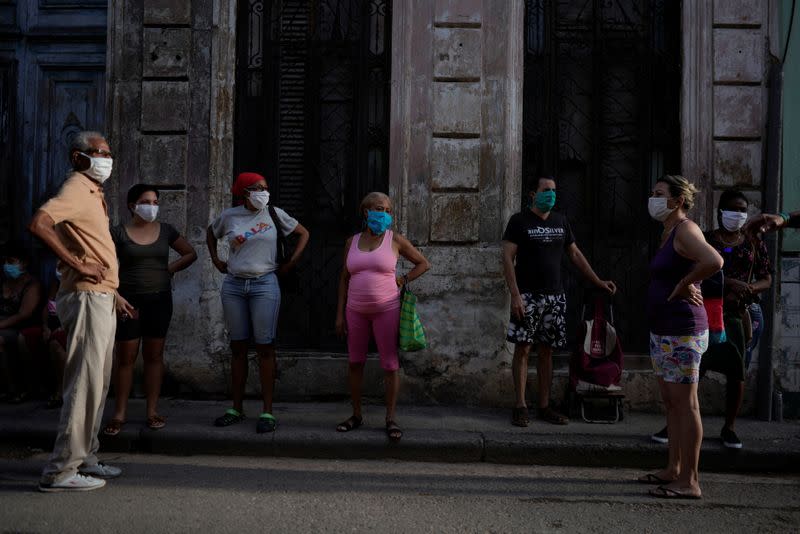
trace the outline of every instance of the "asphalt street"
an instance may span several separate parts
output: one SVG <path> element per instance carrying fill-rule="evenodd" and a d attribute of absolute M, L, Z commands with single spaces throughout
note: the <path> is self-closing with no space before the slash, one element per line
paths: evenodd
<path fill-rule="evenodd" d="M 105 453 L 101 459 L 124 468 L 124 474 L 99 491 L 74 494 L 42 494 L 35 489 L 46 454 L 21 455 L 5 450 L 0 461 L 0 531 L 33 533 L 62 532 L 255 532 L 567 532 L 797 532 L 800 527 L 800 480 L 797 476 L 702 473 L 703 500 L 697 501 L 662 501 L 646 495 L 648 487 L 634 482 L 640 470 L 477 464 L 453 464 L 388 461 L 196 456 L 186 457 Z"/>

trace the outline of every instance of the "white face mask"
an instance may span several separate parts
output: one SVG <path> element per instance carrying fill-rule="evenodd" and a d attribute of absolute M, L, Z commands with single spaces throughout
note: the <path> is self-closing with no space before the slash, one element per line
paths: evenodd
<path fill-rule="evenodd" d="M 152 222 L 156 220 L 158 213 L 159 209 L 159 205 L 143 204 L 137 204 L 134 208 L 134 212 L 141 218 L 147 222 Z"/>
<path fill-rule="evenodd" d="M 722 217 L 722 224 L 725 229 L 730 232 L 735 232 L 742 228 L 748 217 L 747 213 L 730 211 L 724 210 L 720 210 Z"/>
<path fill-rule="evenodd" d="M 249 193 L 248 198 L 251 204 L 255 209 L 259 211 L 264 209 L 268 205 L 269 201 L 270 195 L 269 191 L 253 191 Z"/>
<path fill-rule="evenodd" d="M 81 172 L 102 184 L 104 182 L 110 177 L 113 165 L 113 158 L 101 158 L 91 157 L 86 154 L 81 152 L 80 154 L 90 159 L 90 165 L 88 169 Z"/>
<path fill-rule="evenodd" d="M 657 221 L 662 222 L 668 218 L 669 216 L 676 208 L 669 208 L 667 205 L 668 199 L 665 197 L 650 197 L 648 201 L 648 211 L 651 217 Z"/>

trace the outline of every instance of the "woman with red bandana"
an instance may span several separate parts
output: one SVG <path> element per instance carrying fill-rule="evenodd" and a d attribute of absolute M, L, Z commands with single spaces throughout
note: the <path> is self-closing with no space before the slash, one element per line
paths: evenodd
<path fill-rule="evenodd" d="M 226 274 L 221 291 L 222 304 L 232 352 L 232 388 L 233 406 L 214 422 L 216 426 L 228 426 L 244 420 L 243 400 L 248 370 L 247 352 L 251 338 L 259 358 L 263 403 L 263 410 L 258 419 L 256 429 L 258 433 L 274 431 L 278 423 L 272 413 L 272 401 L 275 373 L 275 341 L 281 295 L 276 274 L 284 274 L 294 268 L 309 241 L 309 232 L 295 219 L 279 208 L 268 208 L 270 195 L 266 179 L 258 173 L 245 172 L 238 175 L 232 189 L 237 205 L 222 212 L 207 229 L 207 244 L 212 262 L 220 272 Z M 297 244 L 291 256 L 280 263 L 278 253 L 279 231 L 283 237 L 293 233 L 298 236 Z M 217 245 L 219 239 L 225 239 L 229 246 L 227 260 L 219 259 Z"/>

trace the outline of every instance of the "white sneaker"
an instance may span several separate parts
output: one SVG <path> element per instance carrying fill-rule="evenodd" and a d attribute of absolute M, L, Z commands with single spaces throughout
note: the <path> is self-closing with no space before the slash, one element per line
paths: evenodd
<path fill-rule="evenodd" d="M 87 476 L 77 473 L 59 482 L 54 482 L 49 484 L 39 483 L 39 491 L 47 492 L 91 491 L 99 489 L 106 485 L 105 480 L 95 478 L 90 476 Z"/>
<path fill-rule="evenodd" d="M 121 475 L 122 471 L 121 469 L 101 462 L 99 462 L 92 466 L 82 466 L 77 469 L 81 474 L 102 479 L 110 479 L 115 478 Z"/>

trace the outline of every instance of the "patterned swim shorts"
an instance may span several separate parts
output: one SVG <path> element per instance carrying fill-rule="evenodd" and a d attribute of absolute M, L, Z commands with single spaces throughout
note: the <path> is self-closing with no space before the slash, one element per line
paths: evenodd
<path fill-rule="evenodd" d="M 507 340 L 516 344 L 520 343 L 541 344 L 556 348 L 562 348 L 566 346 L 566 298 L 564 294 L 541 294 L 521 293 L 525 312 L 524 320 L 520 321 L 512 315 L 508 329 Z"/>
<path fill-rule="evenodd" d="M 650 334 L 650 352 L 653 369 L 656 375 L 669 383 L 691 384 L 699 382 L 699 372 L 701 359 L 709 344 L 709 335 L 707 330 L 698 335 L 678 336 L 673 336 Z"/>

